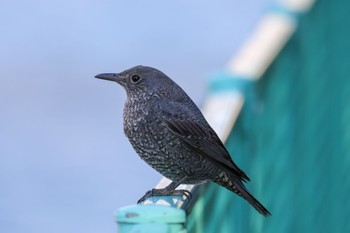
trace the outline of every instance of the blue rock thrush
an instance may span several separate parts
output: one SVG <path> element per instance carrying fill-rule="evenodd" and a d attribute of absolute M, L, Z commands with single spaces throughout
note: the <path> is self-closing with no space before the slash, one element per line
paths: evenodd
<path fill-rule="evenodd" d="M 123 86 L 127 94 L 127 98 L 124 109 L 123 118 L 124 131 L 135 151 L 148 164 L 173 182 L 163 189 L 153 189 L 138 201 L 142 202 L 149 196 L 172 195 L 183 195 L 185 190 L 174 190 L 181 184 L 197 184 L 212 181 L 226 188 L 247 200 L 258 212 L 265 216 L 270 215 L 269 211 L 255 198 L 249 193 L 243 183 L 249 180 L 248 176 L 233 162 L 228 152 L 215 132 L 207 122 L 199 109 L 184 91 L 172 80 L 166 75 L 157 69 L 145 66 L 137 66 L 119 73 L 112 73 L 98 74 L 96 78 L 114 81 Z"/>

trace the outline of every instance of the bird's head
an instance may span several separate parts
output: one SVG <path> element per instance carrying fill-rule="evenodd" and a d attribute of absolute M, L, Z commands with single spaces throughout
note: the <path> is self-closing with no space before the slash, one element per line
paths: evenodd
<path fill-rule="evenodd" d="M 105 73 L 94 76 L 97 78 L 116 82 L 122 86 L 123 86 L 126 91 L 129 98 L 139 98 L 146 95 L 159 94 L 163 92 L 182 91 L 182 89 L 166 75 L 160 71 L 152 67 L 144 66 L 139 65 L 126 70 L 120 73 Z"/>

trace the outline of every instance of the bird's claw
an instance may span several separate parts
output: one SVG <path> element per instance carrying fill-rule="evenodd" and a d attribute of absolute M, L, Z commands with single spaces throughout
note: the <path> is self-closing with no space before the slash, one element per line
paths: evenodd
<path fill-rule="evenodd" d="M 178 195 L 180 196 L 180 195 L 184 196 L 188 199 L 192 199 L 192 195 L 190 191 L 186 190 L 179 190 L 177 191 L 182 191 L 182 194 Z"/>
<path fill-rule="evenodd" d="M 143 197 L 142 197 L 138 200 L 137 204 L 139 204 L 143 202 L 148 198 L 152 196 L 185 196 L 187 200 L 188 199 L 192 199 L 192 195 L 190 191 L 186 190 L 174 190 L 170 192 L 164 189 L 154 189 L 147 191 Z"/>
<path fill-rule="evenodd" d="M 144 196 L 141 197 L 137 202 L 137 204 L 139 204 L 143 202 L 148 198 L 151 196 L 153 196 L 153 190 L 156 190 L 154 189 L 147 191 Z"/>

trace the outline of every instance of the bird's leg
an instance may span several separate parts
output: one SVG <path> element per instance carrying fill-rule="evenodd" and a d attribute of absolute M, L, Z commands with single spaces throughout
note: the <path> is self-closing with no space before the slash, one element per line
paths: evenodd
<path fill-rule="evenodd" d="M 185 181 L 187 177 L 186 176 L 184 177 L 178 181 L 172 181 L 169 185 L 164 188 L 160 189 L 153 189 L 147 192 L 146 193 L 137 203 L 141 203 L 151 196 L 183 196 L 183 195 L 190 199 L 192 197 L 191 193 L 187 190 L 175 190 L 179 185 Z"/>

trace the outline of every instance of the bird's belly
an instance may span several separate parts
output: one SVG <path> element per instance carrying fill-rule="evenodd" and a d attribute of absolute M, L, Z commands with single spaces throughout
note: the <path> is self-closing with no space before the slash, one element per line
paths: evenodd
<path fill-rule="evenodd" d="M 186 184 L 192 184 L 201 183 L 207 180 L 214 179 L 218 173 L 217 169 L 212 163 L 205 159 L 202 155 L 198 154 L 191 148 L 178 136 L 172 132 L 156 118 L 151 121 L 144 118 L 132 121 L 131 121 L 129 117 L 128 122 L 124 121 L 124 131 L 134 149 L 141 158 L 142 159 L 153 168 L 164 176 L 174 181 L 182 179 L 185 175 L 187 177 Z"/>
<path fill-rule="evenodd" d="M 189 148 L 180 138 L 168 133 L 166 128 L 158 127 L 157 134 L 148 130 L 141 130 L 141 132 L 134 132 L 131 137 L 127 136 L 135 150 L 144 161 L 164 176 L 174 181 L 182 179 L 185 175 L 187 177 L 186 182 L 188 184 L 194 184 L 201 183 L 207 180 L 215 178 L 213 174 L 217 174 L 216 168 L 209 162 L 204 159 L 203 156 L 198 154 Z"/>

